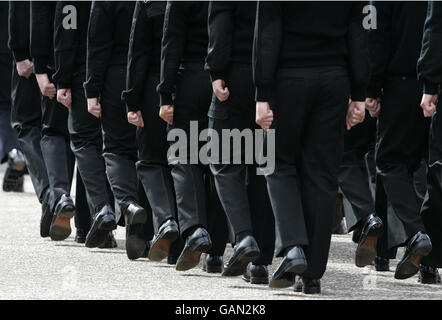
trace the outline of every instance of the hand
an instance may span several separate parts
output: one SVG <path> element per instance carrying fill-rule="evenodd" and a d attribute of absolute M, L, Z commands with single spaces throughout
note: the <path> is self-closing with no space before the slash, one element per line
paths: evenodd
<path fill-rule="evenodd" d="M 365 102 L 365 106 L 366 108 L 369 112 L 371 117 L 373 118 L 377 118 L 379 115 L 380 110 L 381 106 L 381 98 L 379 97 L 377 98 L 366 98 Z"/>
<path fill-rule="evenodd" d="M 256 123 L 262 127 L 265 131 L 268 131 L 273 121 L 273 113 L 268 102 L 257 102 L 256 105 Z"/>
<path fill-rule="evenodd" d="M 160 109 L 159 116 L 170 125 L 172 125 L 173 121 L 174 107 L 173 105 L 164 105 L 160 107 Z"/>
<path fill-rule="evenodd" d="M 136 111 L 138 112 L 128 112 L 127 116 L 128 120 L 128 122 L 136 126 L 140 127 L 144 127 L 144 122 L 142 116 L 141 111 Z"/>
<path fill-rule="evenodd" d="M 36 74 L 37 81 L 41 92 L 43 96 L 47 96 L 48 97 L 52 100 L 55 96 L 57 92 L 54 84 L 50 82 L 47 74 Z"/>
<path fill-rule="evenodd" d="M 423 96 L 421 102 L 421 107 L 423 110 L 425 118 L 426 117 L 432 117 L 436 110 L 436 104 L 438 99 L 438 95 L 437 94 L 433 95 L 429 94 L 423 94 Z"/>
<path fill-rule="evenodd" d="M 87 99 L 88 107 L 88 112 L 98 118 L 101 116 L 101 105 L 98 99 L 99 98 L 89 98 Z"/>
<path fill-rule="evenodd" d="M 229 96 L 229 91 L 225 84 L 224 80 L 220 79 L 219 79 L 212 82 L 212 87 L 214 92 L 218 99 L 218 100 L 222 102 L 227 100 Z"/>
<path fill-rule="evenodd" d="M 33 71 L 33 62 L 28 59 L 22 61 L 20 61 L 16 63 L 16 68 L 19 76 L 27 79 L 32 75 Z"/>
<path fill-rule="evenodd" d="M 71 89 L 59 89 L 57 92 L 57 101 L 62 104 L 69 109 L 71 109 L 72 105 L 72 100 Z"/>
<path fill-rule="evenodd" d="M 359 123 L 363 122 L 365 117 L 365 102 L 363 101 L 350 101 L 350 102 L 347 113 L 346 120 L 347 130 L 350 130 L 351 128 Z"/>

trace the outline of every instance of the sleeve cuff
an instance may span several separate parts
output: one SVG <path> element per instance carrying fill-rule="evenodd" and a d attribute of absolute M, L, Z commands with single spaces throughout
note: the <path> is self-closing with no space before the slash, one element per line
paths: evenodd
<path fill-rule="evenodd" d="M 427 81 L 426 80 L 423 84 L 423 90 L 424 94 L 432 94 L 430 95 L 438 94 L 439 88 L 439 86 L 437 84 L 431 83 Z"/>
<path fill-rule="evenodd" d="M 140 108 L 133 98 L 132 99 L 131 91 L 123 91 L 121 95 L 122 102 L 123 101 L 124 101 L 126 105 L 126 108 L 127 112 L 135 112 L 140 110 Z"/>
<path fill-rule="evenodd" d="M 99 98 L 100 94 L 99 95 L 99 91 L 87 89 L 85 87 L 85 95 L 87 99 L 95 98 Z"/>
<path fill-rule="evenodd" d="M 351 97 L 352 101 L 365 101 L 366 97 L 366 91 L 364 87 L 354 87 L 356 88 L 352 88 L 351 93 Z"/>
<path fill-rule="evenodd" d="M 173 105 L 173 102 L 172 95 L 170 94 L 161 93 L 160 96 L 160 106 L 167 105 Z"/>
<path fill-rule="evenodd" d="M 215 81 L 216 80 L 225 80 L 225 76 L 224 73 L 220 72 L 210 72 L 211 82 Z"/>
<path fill-rule="evenodd" d="M 259 87 L 257 87 L 256 90 L 255 100 L 257 101 L 264 102 L 268 102 L 272 95 L 273 90 L 272 89 L 271 87 L 263 86 Z"/>
<path fill-rule="evenodd" d="M 48 59 L 45 57 L 34 57 L 33 64 L 34 62 L 34 73 L 37 74 L 49 74 L 48 65 Z"/>
<path fill-rule="evenodd" d="M 23 61 L 27 59 L 30 59 L 30 56 L 28 52 L 25 51 L 27 50 L 17 50 L 13 51 L 13 56 L 16 63 L 19 62 Z"/>

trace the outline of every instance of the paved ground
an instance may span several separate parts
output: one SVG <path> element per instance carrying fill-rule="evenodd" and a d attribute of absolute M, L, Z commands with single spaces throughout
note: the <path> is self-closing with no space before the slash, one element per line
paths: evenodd
<path fill-rule="evenodd" d="M 26 176 L 25 192 L 20 194 L 0 192 L 0 299 L 193 299 L 380 299 L 442 299 L 442 285 L 419 285 L 416 277 L 403 281 L 394 280 L 393 272 L 377 273 L 371 268 L 361 269 L 354 266 L 353 259 L 355 247 L 349 235 L 333 237 L 328 269 L 323 279 L 323 295 L 312 297 L 293 292 L 291 289 L 273 290 L 263 285 L 253 286 L 246 283 L 239 278 L 224 278 L 202 272 L 199 268 L 183 273 L 175 272 L 174 267 L 163 263 L 150 262 L 146 258 L 131 262 L 127 259 L 124 248 L 124 229 L 119 227 L 115 233 L 118 243 L 118 249 L 88 249 L 74 242 L 73 235 L 63 242 L 53 242 L 39 237 L 39 227 L 40 207 L 33 191 L 29 176 Z M 5 168 L 4 164 L 0 169 L 0 181 L 2 181 Z M 396 260 L 391 267 L 394 271 Z M 271 269 L 276 267 L 277 259 Z"/>

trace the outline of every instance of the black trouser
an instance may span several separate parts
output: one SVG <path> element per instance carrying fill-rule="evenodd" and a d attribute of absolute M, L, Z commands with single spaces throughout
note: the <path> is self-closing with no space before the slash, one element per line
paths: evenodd
<path fill-rule="evenodd" d="M 254 264 L 270 265 L 272 261 L 275 243 L 273 214 L 264 176 L 258 175 L 256 162 L 246 164 L 245 148 L 243 144 L 238 151 L 230 144 L 230 158 L 227 164 L 219 163 L 210 165 L 220 200 L 234 231 L 235 235 L 246 232 L 253 235 L 256 239 L 261 251 L 261 256 Z M 220 137 L 223 129 L 253 130 L 258 128 L 255 122 L 255 111 L 254 90 L 251 65 L 233 64 L 225 80 L 230 94 L 226 101 L 220 102 L 214 94 L 209 112 L 209 128 L 214 129 Z M 240 164 L 234 164 L 232 156 L 238 152 L 242 157 Z M 220 160 L 224 158 L 221 146 L 218 154 L 221 154 Z M 255 144 L 253 139 L 250 143 Z"/>
<path fill-rule="evenodd" d="M 89 205 L 90 202 L 84 185 L 83 180 L 77 167 L 76 182 L 76 195 L 75 199 L 76 209 L 74 219 L 76 229 L 80 229 L 84 232 L 88 232 L 91 226 L 91 214 L 93 213 L 93 209 Z"/>
<path fill-rule="evenodd" d="M 442 180 L 442 100 L 439 99 L 436 112 L 433 116 L 431 123 L 429 143 L 428 180 L 428 196 L 425 200 L 422 209 L 422 218 L 429 236 L 432 242 L 433 247 L 431 253 L 422 260 L 422 264 L 437 267 L 442 267 Z"/>
<path fill-rule="evenodd" d="M 126 66 L 122 65 L 113 65 L 108 68 L 105 78 L 104 86 L 100 101 L 102 109 L 101 119 L 104 148 L 104 155 L 107 176 L 116 200 L 123 214 L 130 203 L 138 203 L 138 192 L 137 187 L 138 179 L 135 164 L 137 160 L 136 127 L 128 123 L 127 118 L 126 107 L 124 103 L 121 99 L 121 92 L 125 89 L 126 70 Z"/>
<path fill-rule="evenodd" d="M 354 127 L 349 131 L 346 131 L 344 135 L 344 153 L 339 175 L 339 185 L 342 192 L 351 204 L 355 218 L 354 220 L 346 213 L 346 218 L 347 226 L 350 232 L 361 226 L 360 223 L 366 217 L 371 214 L 375 214 L 375 206 L 370 187 L 370 179 L 368 170 L 366 165 L 365 156 L 373 145 L 375 140 L 376 122 L 367 112 L 364 122 Z"/>
<path fill-rule="evenodd" d="M 176 205 L 173 183 L 170 169 L 167 162 L 167 151 L 168 147 L 167 138 L 167 123 L 159 117 L 159 99 L 156 89 L 159 82 L 159 74 L 149 74 L 146 80 L 143 101 L 141 106 L 141 111 L 144 123 L 144 127 L 137 127 L 138 159 L 136 165 L 138 176 L 143 185 L 153 213 L 153 225 L 156 233 L 165 221 L 172 218 L 177 220 Z"/>
<path fill-rule="evenodd" d="M 272 127 L 275 131 L 276 162 L 274 174 L 266 175 L 269 193 L 275 217 L 276 235 L 276 252 L 279 256 L 283 254 L 285 249 L 292 246 L 304 246 L 309 269 L 303 275 L 309 278 L 321 278 L 326 268 L 331 238 L 333 213 L 338 189 L 338 176 L 343 150 L 346 111 L 348 106 L 349 90 L 349 80 L 346 69 L 342 67 L 319 67 L 315 68 L 299 68 L 277 70 L 276 83 L 274 90 L 274 96 L 270 101 L 270 106 L 274 114 L 274 120 Z"/>
<path fill-rule="evenodd" d="M 91 215 L 97 212 L 106 204 L 111 204 L 111 196 L 108 191 L 108 187 L 105 164 L 102 154 L 103 144 L 100 120 L 88 112 L 87 102 L 82 85 L 82 80 L 85 78 L 84 73 L 76 73 L 73 78 L 71 91 L 72 95 L 72 107 L 69 113 L 69 130 L 71 141 L 71 148 L 77 161 L 77 166 L 83 180 L 88 196 L 92 210 Z"/>
<path fill-rule="evenodd" d="M 200 226 L 207 229 L 207 220 L 210 196 L 207 187 L 207 180 L 210 174 L 209 166 L 201 164 L 198 158 L 198 151 L 201 144 L 197 141 L 191 141 L 191 132 L 197 135 L 208 126 L 207 113 L 211 99 L 211 89 L 209 75 L 203 68 L 203 64 L 191 64 L 180 70 L 176 95 L 174 103 L 174 115 L 173 124 L 168 127 L 168 133 L 173 135 L 177 130 L 186 133 L 187 148 L 187 154 L 173 153 L 169 154 L 168 162 L 172 167 L 172 175 L 176 196 L 178 217 L 180 229 L 183 238 L 188 236 L 187 232 L 191 230 L 191 228 Z M 198 125 L 198 130 L 191 129 L 191 121 L 193 121 L 193 125 Z M 175 141 L 168 141 L 172 145 Z"/>
<path fill-rule="evenodd" d="M 419 231 L 426 231 L 419 215 L 420 209 L 420 202 L 414 186 L 414 173 L 419 167 L 426 145 L 428 129 L 428 123 L 425 119 L 420 108 L 421 87 L 415 77 L 388 77 L 384 89 L 384 93 L 381 104 L 378 125 L 376 149 L 376 163 L 378 174 L 378 178 L 382 184 L 388 199 L 397 217 L 402 221 L 408 239 Z"/>
<path fill-rule="evenodd" d="M 11 119 L 12 125 L 18 133 L 18 140 L 20 149 L 24 155 L 28 171 L 35 191 L 40 202 L 43 200 L 45 190 L 49 187 L 49 181 L 45 163 L 43 157 L 40 144 L 42 123 L 42 113 L 40 91 L 34 74 L 28 79 L 19 76 L 14 63 L 12 72 L 11 107 Z"/>

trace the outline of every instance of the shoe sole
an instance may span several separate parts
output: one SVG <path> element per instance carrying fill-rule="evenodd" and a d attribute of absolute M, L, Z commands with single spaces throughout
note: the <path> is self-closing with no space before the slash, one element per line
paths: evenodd
<path fill-rule="evenodd" d="M 264 277 L 251 277 L 250 279 L 245 277 L 246 276 L 242 276 L 242 279 L 247 282 L 251 284 L 265 284 L 265 285 L 269 284 L 269 282 L 268 278 Z"/>
<path fill-rule="evenodd" d="M 42 217 L 41 216 L 40 227 L 40 236 L 43 238 L 49 237 L 50 235 L 50 229 L 52 222 L 53 218 L 53 214 L 50 210 L 48 205 Z"/>
<path fill-rule="evenodd" d="M 145 252 L 147 244 L 145 240 L 141 237 L 139 236 L 140 232 L 135 232 L 134 234 L 130 235 L 126 238 L 126 244 L 125 242 L 126 249 L 126 253 L 127 255 L 130 260 L 135 260 L 143 256 Z M 138 228 L 138 229 L 142 230 L 143 226 L 144 225 L 139 225 L 137 226 L 131 226 L 131 230 L 133 228 Z"/>
<path fill-rule="evenodd" d="M 199 264 L 200 260 L 201 254 L 206 252 L 210 250 L 211 246 L 206 237 L 198 241 L 192 246 L 193 248 L 188 251 L 182 258 L 177 260 L 176 269 L 178 271 L 186 271 L 191 269 L 195 267 Z"/>
<path fill-rule="evenodd" d="M 307 264 L 305 263 L 299 263 L 304 261 L 306 260 L 295 260 L 290 263 L 286 269 L 286 270 L 281 273 L 281 276 L 285 274 L 286 273 L 293 273 L 296 275 L 302 275 L 305 271 L 307 268 Z M 291 280 L 284 278 L 277 278 L 273 277 L 269 284 L 270 289 L 271 288 L 285 288 L 293 286 L 295 282 L 295 277 Z"/>
<path fill-rule="evenodd" d="M 430 253 L 432 248 L 431 246 L 426 246 L 416 250 L 416 251 L 410 254 L 403 262 L 398 264 L 395 273 L 395 279 L 402 280 L 407 279 L 415 275 L 419 270 L 420 263 L 422 258 Z"/>
<path fill-rule="evenodd" d="M 228 267 L 224 267 L 224 271 L 222 272 L 222 276 L 228 277 L 232 277 L 241 275 L 245 273 L 247 268 L 247 266 L 250 262 L 254 262 L 255 261 L 259 258 L 260 254 L 260 252 L 256 250 L 248 250 L 240 254 L 238 258 L 238 259 L 229 266 Z"/>
<path fill-rule="evenodd" d="M 206 266 L 206 267 L 202 269 L 207 273 L 222 273 L 223 269 L 223 267 L 221 266 Z"/>
<path fill-rule="evenodd" d="M 179 235 L 178 230 L 172 229 L 170 227 L 168 231 L 166 228 L 164 235 L 160 238 L 154 243 L 149 251 L 148 258 L 149 260 L 159 262 L 166 258 L 169 254 L 172 243 L 177 239 Z"/>
<path fill-rule="evenodd" d="M 117 227 L 116 223 L 113 219 L 108 221 L 100 221 L 94 226 L 93 224 L 92 226 L 86 237 L 85 246 L 89 248 L 95 248 L 105 243 L 109 231 L 115 230 Z"/>
<path fill-rule="evenodd" d="M 71 218 L 75 215 L 75 207 L 68 205 L 56 216 L 54 218 L 49 230 L 49 235 L 52 241 L 62 241 L 69 237 L 71 233 L 71 227 L 70 222 Z"/>
<path fill-rule="evenodd" d="M 22 174 L 20 171 L 9 168 L 8 168 L 5 173 L 3 183 L 3 191 L 6 192 L 23 192 L 23 179 Z"/>
<path fill-rule="evenodd" d="M 378 239 L 381 234 L 382 230 L 382 225 L 374 225 L 369 231 L 367 236 L 359 243 L 355 253 L 355 265 L 358 267 L 364 267 L 368 265 L 372 265 L 377 255 L 377 243 Z"/>
<path fill-rule="evenodd" d="M 320 287 L 314 287 L 306 289 L 305 288 L 304 286 L 302 292 L 305 294 L 320 294 L 321 292 L 321 291 Z"/>

